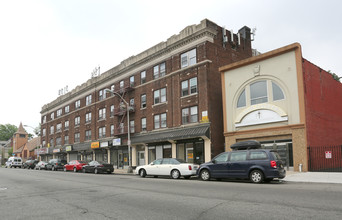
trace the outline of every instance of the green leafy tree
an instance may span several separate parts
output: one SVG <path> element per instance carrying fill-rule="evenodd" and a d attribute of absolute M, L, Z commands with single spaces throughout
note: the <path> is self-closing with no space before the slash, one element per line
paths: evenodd
<path fill-rule="evenodd" d="M 6 141 L 10 139 L 18 129 L 15 125 L 8 124 L 2 125 L 4 124 L 0 124 L 0 141 Z"/>
<path fill-rule="evenodd" d="M 332 72 L 329 70 L 328 69 L 328 73 L 330 73 L 335 80 L 339 82 L 340 82 L 340 77 L 336 74 Z"/>
<path fill-rule="evenodd" d="M 8 154 L 10 158 L 11 157 L 13 152 L 13 148 L 11 148 L 8 150 Z"/>

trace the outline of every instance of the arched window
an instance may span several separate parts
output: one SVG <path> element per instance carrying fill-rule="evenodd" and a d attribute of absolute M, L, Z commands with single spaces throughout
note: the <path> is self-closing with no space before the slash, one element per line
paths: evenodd
<path fill-rule="evenodd" d="M 282 90 L 281 89 L 276 83 L 272 82 L 273 99 L 273 101 L 280 100 L 284 99 L 284 95 Z"/>
<path fill-rule="evenodd" d="M 264 103 L 268 101 L 267 92 L 267 82 L 265 81 L 257 81 L 259 82 L 252 83 L 250 86 L 250 93 L 251 105 L 259 104 L 260 103 Z"/>
<path fill-rule="evenodd" d="M 241 94 L 240 94 L 237 105 L 238 108 L 243 107 L 247 106 L 246 105 L 246 101 L 245 88 Z"/>

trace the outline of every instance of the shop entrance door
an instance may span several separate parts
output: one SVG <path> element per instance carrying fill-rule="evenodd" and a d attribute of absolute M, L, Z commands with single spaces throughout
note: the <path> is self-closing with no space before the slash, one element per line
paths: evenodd
<path fill-rule="evenodd" d="M 143 151 L 139 151 L 138 153 L 138 157 L 139 165 L 138 163 L 139 166 L 144 165 L 145 165 L 145 152 Z"/>
<path fill-rule="evenodd" d="M 124 165 L 124 159 L 122 150 L 119 150 L 118 153 L 118 169 L 123 169 Z"/>

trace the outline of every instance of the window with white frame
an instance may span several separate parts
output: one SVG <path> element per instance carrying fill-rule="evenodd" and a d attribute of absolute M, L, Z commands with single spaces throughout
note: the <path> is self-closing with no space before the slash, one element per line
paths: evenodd
<path fill-rule="evenodd" d="M 135 133 L 135 129 L 134 120 L 131 120 L 130 123 L 130 133 Z"/>
<path fill-rule="evenodd" d="M 181 68 L 183 68 L 193 65 L 197 63 L 196 56 L 196 49 L 193 49 L 189 51 L 182 54 L 181 55 Z"/>
<path fill-rule="evenodd" d="M 43 116 L 43 118 L 42 123 L 46 123 L 46 116 L 47 115 Z"/>
<path fill-rule="evenodd" d="M 85 133 L 85 141 L 90 141 L 91 139 L 91 130 L 86 130 Z"/>
<path fill-rule="evenodd" d="M 154 93 L 154 104 L 162 103 L 166 102 L 166 88 L 161 88 L 163 89 L 155 90 Z"/>
<path fill-rule="evenodd" d="M 130 86 L 133 87 L 134 85 L 134 76 L 131 76 L 130 79 Z"/>
<path fill-rule="evenodd" d="M 146 71 L 143 71 L 140 73 L 141 83 L 142 84 L 146 83 Z"/>
<path fill-rule="evenodd" d="M 46 129 L 44 128 L 42 132 L 42 135 L 43 137 L 46 136 Z"/>
<path fill-rule="evenodd" d="M 156 79 L 160 77 L 165 76 L 166 72 L 165 66 L 165 62 L 163 63 L 162 63 L 153 67 L 153 78 Z"/>
<path fill-rule="evenodd" d="M 124 88 L 124 81 L 122 81 L 124 80 L 120 81 L 119 86 L 120 84 L 120 89 Z"/>
<path fill-rule="evenodd" d="M 146 129 L 146 118 L 145 117 L 141 119 L 141 129 L 142 131 L 146 131 L 147 127 Z"/>
<path fill-rule="evenodd" d="M 106 97 L 106 92 L 104 88 L 103 90 L 99 90 L 99 101 L 104 100 Z"/>
<path fill-rule="evenodd" d="M 106 128 L 104 127 L 100 127 L 99 130 L 99 138 L 105 138 L 106 136 Z"/>
<path fill-rule="evenodd" d="M 60 123 L 56 125 L 56 130 L 57 132 L 61 132 L 62 130 L 62 124 Z"/>
<path fill-rule="evenodd" d="M 110 108 L 110 117 L 113 117 L 114 116 L 114 112 L 115 108 L 114 105 L 111 105 Z"/>
<path fill-rule="evenodd" d="M 66 130 L 70 129 L 69 128 L 69 121 L 65 121 L 64 125 L 65 123 L 64 128 Z"/>
<path fill-rule="evenodd" d="M 237 108 L 245 107 L 248 105 L 255 105 L 257 104 L 269 102 L 271 100 L 276 101 L 285 99 L 285 96 L 283 91 L 279 85 L 275 82 L 271 80 L 263 80 L 259 81 L 253 82 L 245 87 L 240 94 L 237 101 Z M 249 99 L 247 97 L 248 95 Z"/>
<path fill-rule="evenodd" d="M 197 93 L 198 89 L 197 91 L 197 77 L 193 77 L 193 78 L 186 80 L 182 81 L 181 84 L 181 90 L 182 96 L 185 96 Z"/>
<path fill-rule="evenodd" d="M 50 117 L 52 121 L 53 119 L 54 121 L 54 113 L 51 113 Z"/>
<path fill-rule="evenodd" d="M 86 114 L 86 123 L 90 123 L 92 118 L 92 116 L 91 112 L 87 113 Z"/>
<path fill-rule="evenodd" d="M 92 102 L 92 95 L 91 94 L 87 96 L 86 97 L 86 104 L 87 106 L 91 104 Z"/>
<path fill-rule="evenodd" d="M 50 129 L 50 134 L 54 134 L 54 126 L 51 126 Z"/>
<path fill-rule="evenodd" d="M 64 144 L 69 144 L 69 136 L 67 135 L 65 136 L 64 137 Z"/>
<path fill-rule="evenodd" d="M 52 137 L 50 140 L 50 147 L 54 147 L 54 139 Z"/>
<path fill-rule="evenodd" d="M 105 119 L 106 117 L 106 109 L 104 108 L 100 109 L 99 110 L 99 120 Z"/>
<path fill-rule="evenodd" d="M 80 124 L 80 116 L 76 117 L 75 118 L 74 123 L 75 121 L 75 126 L 79 126 Z"/>
<path fill-rule="evenodd" d="M 141 95 L 141 108 L 146 108 L 146 94 L 142 94 L 144 95 Z"/>
<path fill-rule="evenodd" d="M 62 109 L 58 109 L 57 112 L 57 117 L 60 117 L 62 114 Z"/>
<path fill-rule="evenodd" d="M 111 136 L 114 136 L 115 132 L 115 128 L 114 125 L 111 125 L 110 128 L 110 132 Z"/>
<path fill-rule="evenodd" d="M 167 123 L 166 122 L 166 113 L 161 113 L 163 114 L 154 115 L 154 129 L 165 128 L 166 128 Z"/>
<path fill-rule="evenodd" d="M 75 109 L 79 109 L 80 107 L 80 100 L 77 100 L 75 103 Z"/>
<path fill-rule="evenodd" d="M 70 109 L 69 105 L 67 106 L 65 106 L 65 113 L 69 113 Z"/>
<path fill-rule="evenodd" d="M 74 136 L 74 141 L 75 143 L 79 143 L 80 141 L 80 133 L 75 133 Z"/>
<path fill-rule="evenodd" d="M 56 140 L 56 146 L 61 146 L 62 145 L 61 141 L 61 137 L 57 137 Z"/>
<path fill-rule="evenodd" d="M 193 107 L 183 108 L 182 111 L 182 124 L 186 124 L 198 122 L 198 107 L 196 106 L 191 106 Z"/>

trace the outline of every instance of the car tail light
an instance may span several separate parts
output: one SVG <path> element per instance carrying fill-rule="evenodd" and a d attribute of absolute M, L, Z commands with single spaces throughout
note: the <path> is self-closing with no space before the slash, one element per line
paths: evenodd
<path fill-rule="evenodd" d="M 276 168 L 277 168 L 277 164 L 276 161 L 272 160 L 270 161 L 271 167 Z"/>
<path fill-rule="evenodd" d="M 190 165 L 188 166 L 189 170 L 192 170 L 192 166 Z"/>

